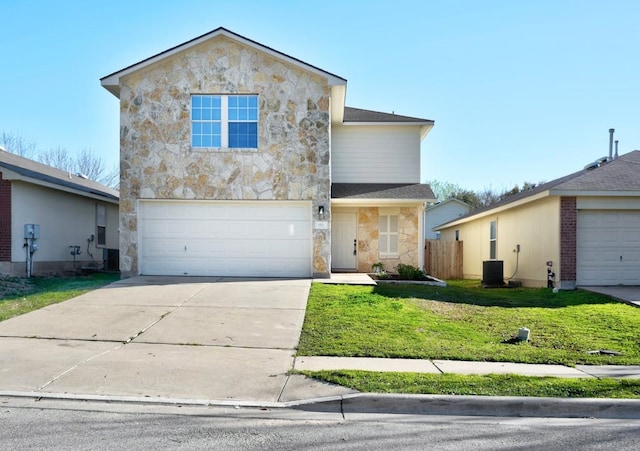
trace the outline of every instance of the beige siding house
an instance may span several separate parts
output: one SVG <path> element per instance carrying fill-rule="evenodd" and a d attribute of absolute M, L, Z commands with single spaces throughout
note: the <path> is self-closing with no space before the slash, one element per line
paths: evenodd
<path fill-rule="evenodd" d="M 123 275 L 198 275 L 288 277 L 328 277 L 332 270 L 369 271 L 371 263 L 384 259 L 392 266 L 400 262 L 421 265 L 422 205 L 433 198 L 430 188 L 419 183 L 420 142 L 433 125 L 432 121 L 345 107 L 346 79 L 219 27 L 211 32 L 102 78 L 101 84 L 119 99 L 121 148 L 120 268 Z"/>
<path fill-rule="evenodd" d="M 74 270 L 72 247 L 77 245 L 80 252 L 76 257 L 76 269 L 83 267 L 102 268 L 106 266 L 107 250 L 118 250 L 118 192 L 82 177 L 0 150 L 0 274 L 17 276 L 60 274 Z M 26 238 L 25 225 L 37 224 L 35 247 Z"/>
<path fill-rule="evenodd" d="M 494 205 L 437 227 L 443 240 L 453 240 L 457 237 L 464 242 L 464 278 L 479 279 L 483 278 L 483 262 L 491 260 L 503 261 L 505 279 L 519 280 L 526 286 L 547 286 L 548 268 L 554 273 L 554 285 L 563 289 L 573 289 L 577 286 L 640 285 L 640 151 L 633 151 L 618 158 L 604 161 L 583 170 L 510 197 Z"/>

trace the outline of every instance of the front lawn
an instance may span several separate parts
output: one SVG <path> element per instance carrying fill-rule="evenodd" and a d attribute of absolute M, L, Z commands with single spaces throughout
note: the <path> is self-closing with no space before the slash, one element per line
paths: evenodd
<path fill-rule="evenodd" d="M 34 278 L 0 278 L 0 321 L 32 311 L 49 305 L 67 300 L 120 279 L 118 274 L 95 273 L 87 276 Z"/>
<path fill-rule="evenodd" d="M 298 349 L 298 355 L 318 355 L 496 361 L 574 365 L 579 364 L 640 364 L 640 309 L 617 302 L 603 295 L 582 291 L 562 291 L 555 294 L 549 289 L 482 289 L 476 281 L 450 281 L 446 288 L 417 285 L 401 285 L 381 284 L 376 287 L 312 284 L 304 325 Z M 521 326 L 531 329 L 530 342 L 513 340 Z M 604 355 L 587 353 L 599 350 L 617 351 L 622 355 Z"/>

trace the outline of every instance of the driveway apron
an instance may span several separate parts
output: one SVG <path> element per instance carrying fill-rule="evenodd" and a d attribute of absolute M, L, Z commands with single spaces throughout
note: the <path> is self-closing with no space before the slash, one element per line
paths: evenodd
<path fill-rule="evenodd" d="M 123 280 L 65 302 L 47 307 L 0 323 L 0 392 L 18 391 L 115 396 L 160 397 L 212 400 L 247 400 L 278 403 L 289 379 L 287 372 L 293 367 L 293 358 L 304 318 L 310 280 L 153 277 L 142 276 Z"/>

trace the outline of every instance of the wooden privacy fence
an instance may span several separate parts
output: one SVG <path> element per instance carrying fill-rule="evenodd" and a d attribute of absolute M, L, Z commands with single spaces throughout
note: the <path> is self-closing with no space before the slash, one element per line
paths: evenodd
<path fill-rule="evenodd" d="M 440 279 L 463 279 L 463 241 L 457 241 L 425 240 L 424 260 L 425 264 L 425 272 Z"/>

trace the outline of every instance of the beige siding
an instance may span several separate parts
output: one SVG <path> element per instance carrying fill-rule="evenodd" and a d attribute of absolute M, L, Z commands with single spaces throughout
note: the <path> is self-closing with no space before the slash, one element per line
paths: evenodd
<path fill-rule="evenodd" d="M 331 164 L 332 172 L 333 183 L 420 183 L 420 129 L 416 126 L 365 126 L 351 125 L 349 126 L 333 126 L 332 131 L 332 160 Z"/>
<path fill-rule="evenodd" d="M 17 262 L 24 262 L 26 258 L 23 236 L 24 224 L 34 223 L 40 225 L 39 249 L 34 255 L 34 262 L 60 262 L 73 260 L 69 250 L 69 245 L 80 245 L 82 252 L 80 258 L 84 261 L 87 257 L 87 239 L 96 233 L 96 204 L 101 203 L 107 206 L 107 248 L 118 248 L 118 206 L 92 199 L 86 198 L 25 183 L 12 182 L 12 261 Z M 101 262 L 103 257 L 101 248 L 96 250 L 92 243 L 90 250 L 96 260 Z"/>
<path fill-rule="evenodd" d="M 546 261 L 553 261 L 556 281 L 560 280 L 558 264 L 560 255 L 559 230 L 559 198 L 553 197 L 529 203 L 523 206 L 480 218 L 461 225 L 450 227 L 442 231 L 441 240 L 455 240 L 455 230 L 459 230 L 459 237 L 464 243 L 464 278 L 482 279 L 482 262 L 489 259 L 489 233 L 491 221 L 497 221 L 497 260 L 504 260 L 504 275 L 506 279 L 516 271 L 516 244 L 520 245 L 518 270 L 513 279 L 522 281 L 525 286 L 546 286 Z"/>

